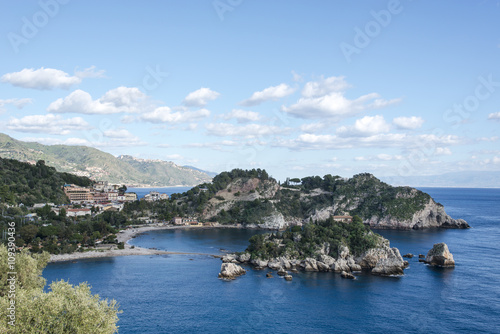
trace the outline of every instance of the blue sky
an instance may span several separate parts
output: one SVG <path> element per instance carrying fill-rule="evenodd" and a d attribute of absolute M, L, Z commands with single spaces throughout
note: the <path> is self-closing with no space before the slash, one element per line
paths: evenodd
<path fill-rule="evenodd" d="M 42 0 L 38 1 L 1 1 L 0 22 L 0 131 L 20 140 L 36 141 L 46 144 L 88 145 L 116 155 L 127 154 L 142 158 L 167 160 L 216 172 L 238 168 L 265 168 L 277 179 L 330 174 L 348 176 L 364 171 L 381 176 L 429 175 L 460 171 L 500 171 L 499 131 L 500 125 L 500 1 L 290 1 L 231 0 L 189 1 L 104 1 Z"/>

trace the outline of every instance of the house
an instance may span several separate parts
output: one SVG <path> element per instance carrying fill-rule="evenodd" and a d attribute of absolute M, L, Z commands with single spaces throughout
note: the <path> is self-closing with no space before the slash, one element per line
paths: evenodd
<path fill-rule="evenodd" d="M 151 202 L 156 201 L 162 200 L 166 200 L 170 197 L 168 195 L 164 193 L 160 193 L 156 191 L 151 191 L 150 193 L 144 196 L 144 200 Z"/>
<path fill-rule="evenodd" d="M 172 219 L 172 223 L 176 225 L 181 225 L 183 224 L 183 220 L 182 217 L 175 217 Z"/>

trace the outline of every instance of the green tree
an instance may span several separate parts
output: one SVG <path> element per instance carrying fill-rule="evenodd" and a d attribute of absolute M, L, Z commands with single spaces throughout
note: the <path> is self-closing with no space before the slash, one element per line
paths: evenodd
<path fill-rule="evenodd" d="M 21 228 L 20 231 L 20 235 L 22 239 L 29 243 L 33 240 L 38 233 L 39 229 L 37 226 L 30 224 L 31 225 L 26 225 Z"/>
<path fill-rule="evenodd" d="M 75 287 L 65 281 L 53 282 L 48 293 L 42 292 L 45 281 L 41 274 L 49 258 L 47 253 L 31 255 L 26 251 L 16 254 L 15 269 L 17 282 L 15 300 L 15 327 L 10 325 L 9 311 L 10 301 L 8 293 L 10 287 L 8 279 L 12 277 L 7 273 L 12 271 L 8 265 L 8 250 L 4 245 L 0 245 L 0 319 L 0 332 L 8 334 L 21 333 L 36 333 L 85 334 L 90 333 L 105 334 L 116 333 L 119 309 L 116 301 L 100 300 L 99 295 L 92 295 L 89 287 L 85 282 Z"/>

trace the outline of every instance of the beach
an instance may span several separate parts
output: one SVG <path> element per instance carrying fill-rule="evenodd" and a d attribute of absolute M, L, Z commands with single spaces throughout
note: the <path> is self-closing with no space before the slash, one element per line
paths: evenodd
<path fill-rule="evenodd" d="M 184 229 L 192 227 L 180 226 L 143 226 L 145 227 L 134 228 L 130 228 L 123 230 L 116 234 L 118 242 L 124 242 L 125 249 L 116 249 L 118 248 L 111 249 L 95 250 L 83 252 L 78 252 L 66 254 L 51 254 L 49 263 L 55 262 L 74 261 L 83 259 L 120 256 L 143 255 L 154 255 L 177 254 L 188 254 L 205 255 L 216 256 L 218 255 L 193 253 L 174 252 L 143 248 L 135 246 L 133 247 L 127 242 L 137 235 L 150 231 L 169 229 Z"/>

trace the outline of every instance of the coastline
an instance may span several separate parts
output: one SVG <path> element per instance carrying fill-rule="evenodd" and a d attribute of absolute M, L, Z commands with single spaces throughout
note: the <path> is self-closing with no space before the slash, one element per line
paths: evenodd
<path fill-rule="evenodd" d="M 48 263 L 64 262 L 69 261 L 74 261 L 86 259 L 121 256 L 144 255 L 205 255 L 215 257 L 221 257 L 221 255 L 198 253 L 192 253 L 168 251 L 149 249 L 136 246 L 132 247 L 128 242 L 134 237 L 140 234 L 151 231 L 174 229 L 192 229 L 215 228 L 241 228 L 234 226 L 206 227 L 171 226 L 144 226 L 137 228 L 132 228 L 123 230 L 116 234 L 118 242 L 124 242 L 125 249 L 96 250 L 85 252 L 77 252 L 65 254 L 51 254 L 50 259 Z"/>

